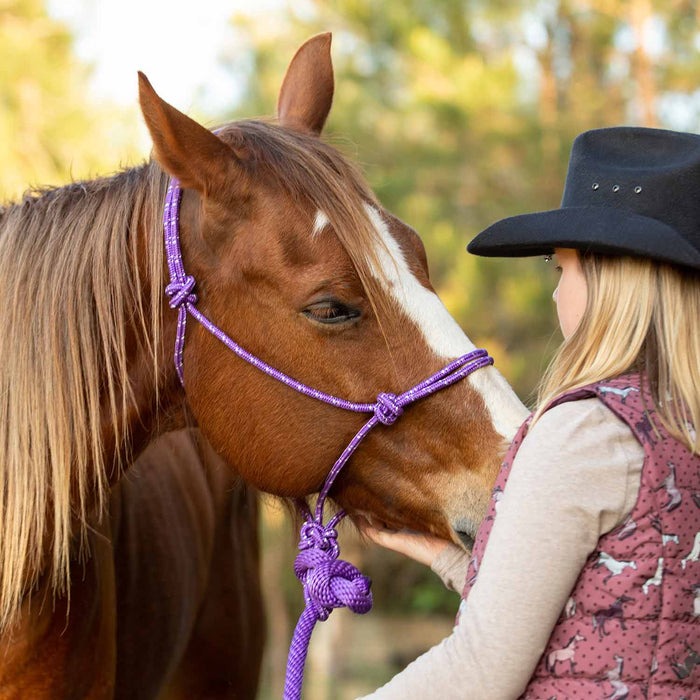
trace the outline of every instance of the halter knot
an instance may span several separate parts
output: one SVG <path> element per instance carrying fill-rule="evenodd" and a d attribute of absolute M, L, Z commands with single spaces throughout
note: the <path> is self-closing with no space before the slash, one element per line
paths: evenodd
<path fill-rule="evenodd" d="M 167 285 L 165 292 L 170 298 L 169 304 L 170 308 L 175 309 L 179 308 L 184 304 L 197 304 L 197 295 L 192 292 L 196 282 L 193 276 L 188 275 L 181 281 L 174 281 Z"/>
<path fill-rule="evenodd" d="M 301 525 L 300 536 L 300 541 L 298 547 L 301 550 L 315 549 L 333 554 L 333 558 L 337 558 L 339 551 L 339 546 L 337 542 L 338 533 L 336 529 L 332 527 L 327 527 L 315 520 L 310 520 Z"/>
<path fill-rule="evenodd" d="M 302 584 L 308 608 L 313 612 L 315 619 L 322 621 L 326 620 L 334 608 L 347 607 L 354 612 L 360 614 L 368 613 L 372 606 L 372 595 L 370 589 L 371 581 L 349 562 L 337 559 L 337 553 L 317 548 L 310 548 L 301 551 L 296 558 L 294 566 L 295 574 Z"/>
<path fill-rule="evenodd" d="M 381 423 L 385 425 L 392 425 L 403 413 L 403 408 L 396 402 L 397 396 L 392 393 L 386 393 L 382 392 L 377 396 L 377 400 L 374 409 L 374 414 Z"/>

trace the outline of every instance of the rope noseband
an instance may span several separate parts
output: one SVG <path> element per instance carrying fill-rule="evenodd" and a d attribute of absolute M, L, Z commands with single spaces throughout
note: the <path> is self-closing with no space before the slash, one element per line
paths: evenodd
<path fill-rule="evenodd" d="M 180 382 L 184 387 L 183 356 L 187 316 L 191 315 L 239 357 L 278 381 L 307 396 L 345 410 L 372 415 L 353 438 L 331 469 L 319 494 L 313 514 L 305 504 L 299 504 L 305 518 L 300 534 L 299 551 L 293 568 L 302 584 L 306 606 L 296 626 L 289 653 L 284 693 L 285 700 L 298 700 L 301 695 L 304 668 L 310 637 L 316 622 L 326 620 L 334 608 L 347 607 L 357 613 L 364 614 L 372 608 L 370 580 L 351 564 L 338 558 L 340 552 L 336 527 L 346 513 L 341 510 L 323 525 L 323 510 L 325 501 L 336 477 L 369 431 L 379 423 L 389 427 L 402 415 L 406 406 L 450 386 L 482 367 L 493 364 L 493 360 L 484 349 L 477 349 L 455 360 L 430 377 L 402 394 L 380 393 L 374 403 L 354 403 L 311 388 L 269 365 L 241 347 L 196 308 L 195 278 L 185 273 L 179 239 L 179 205 L 182 192 L 176 179 L 171 179 L 167 193 L 163 218 L 166 254 L 170 277 L 166 290 L 171 308 L 179 310 L 174 357 L 175 366 Z"/>

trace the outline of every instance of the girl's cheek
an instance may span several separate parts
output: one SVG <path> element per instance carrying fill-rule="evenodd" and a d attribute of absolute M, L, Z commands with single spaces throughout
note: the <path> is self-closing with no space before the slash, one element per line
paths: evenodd
<path fill-rule="evenodd" d="M 571 291 L 562 276 L 559 283 L 555 289 L 553 294 L 553 298 L 556 304 L 558 321 L 564 338 L 568 337 L 575 326 L 575 321 L 573 317 L 575 314 L 575 310 L 572 306 L 572 298 Z"/>

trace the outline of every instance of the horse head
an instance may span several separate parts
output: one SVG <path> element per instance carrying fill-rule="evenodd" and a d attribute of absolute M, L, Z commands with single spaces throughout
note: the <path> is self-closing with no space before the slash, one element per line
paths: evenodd
<path fill-rule="evenodd" d="M 351 163 L 319 137 L 331 108 L 334 86 L 329 34 L 314 37 L 300 48 L 288 68 L 279 96 L 277 121 L 249 120 L 233 122 L 213 133 L 160 99 L 144 75 L 140 75 L 140 102 L 153 142 L 155 159 L 183 188 L 179 233 L 186 270 L 196 281 L 197 308 L 253 355 L 313 388 L 355 402 L 373 401 L 382 392 L 400 393 L 474 347 L 443 306 L 430 283 L 425 249 L 417 233 L 381 206 Z M 504 447 L 525 415 L 525 409 L 497 370 L 487 366 L 450 388 L 408 407 L 395 426 L 378 426 L 361 445 L 331 491 L 333 499 L 352 515 L 364 513 L 391 527 L 427 531 L 456 540 L 472 538 L 484 514 Z M 301 396 L 238 358 L 201 327 L 190 324 L 184 352 L 184 390 L 189 410 L 216 451 L 258 489 L 284 497 L 302 498 L 319 490 L 331 465 L 366 418 Z M 164 344 L 174 341 L 174 314 L 165 310 Z M 174 372 L 169 372 L 164 393 L 180 390 Z"/>

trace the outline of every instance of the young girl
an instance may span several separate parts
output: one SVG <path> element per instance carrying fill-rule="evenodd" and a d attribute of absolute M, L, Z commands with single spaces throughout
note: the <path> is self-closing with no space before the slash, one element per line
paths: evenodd
<path fill-rule="evenodd" d="M 373 540 L 428 564 L 463 597 L 454 633 L 369 697 L 378 700 L 475 698 L 479 700 L 599 698 L 700 699 L 700 444 L 696 430 L 700 422 L 700 135 L 637 128 L 613 128 L 585 132 L 574 141 L 561 209 L 498 221 L 470 242 L 469 251 L 480 255 L 555 255 L 561 277 L 554 298 L 564 339 L 542 382 L 536 411 L 519 430 L 506 456 L 470 558 L 456 545 L 425 536 L 365 529 Z"/>

